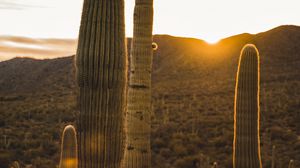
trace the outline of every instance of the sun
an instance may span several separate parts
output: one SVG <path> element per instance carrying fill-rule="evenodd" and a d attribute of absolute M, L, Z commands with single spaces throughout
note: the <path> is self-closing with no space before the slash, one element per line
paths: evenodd
<path fill-rule="evenodd" d="M 220 38 L 214 37 L 206 37 L 208 38 L 204 38 L 204 41 L 209 44 L 213 44 L 211 45 L 216 44 L 220 41 Z"/>

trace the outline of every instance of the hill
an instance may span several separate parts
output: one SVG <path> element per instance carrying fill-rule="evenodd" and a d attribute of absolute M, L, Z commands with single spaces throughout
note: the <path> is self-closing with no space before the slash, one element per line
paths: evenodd
<path fill-rule="evenodd" d="M 215 45 L 211 45 L 197 39 L 158 35 L 154 37 L 154 41 L 158 44 L 159 48 L 154 54 L 153 75 L 153 103 L 152 126 L 152 165 L 156 168 L 195 168 L 217 161 L 221 167 L 232 167 L 233 113 L 233 107 L 235 80 L 239 54 L 242 47 L 248 43 L 255 43 L 260 52 L 261 60 L 261 132 L 262 159 L 264 167 L 270 167 L 272 145 L 277 145 L 277 163 L 279 168 L 287 166 L 290 158 L 296 160 L 296 167 L 300 167 L 300 69 L 300 26 L 281 26 L 269 31 L 257 34 L 241 34 L 224 39 Z M 8 61 L 0 62 L 0 128 L 2 152 L 8 159 L 15 160 L 19 159 L 23 164 L 32 164 L 40 168 L 54 167 L 58 163 L 60 136 L 63 126 L 74 122 L 77 114 L 76 103 L 76 88 L 74 80 L 73 56 L 58 59 L 38 60 L 27 58 L 16 58 Z"/>

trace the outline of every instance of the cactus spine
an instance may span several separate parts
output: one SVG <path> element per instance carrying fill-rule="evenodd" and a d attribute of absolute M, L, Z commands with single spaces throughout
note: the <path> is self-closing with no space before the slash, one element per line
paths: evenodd
<path fill-rule="evenodd" d="M 147 168 L 151 167 L 150 149 L 151 117 L 151 77 L 152 65 L 153 49 L 157 48 L 152 46 L 153 8 L 153 0 L 135 0 L 134 19 L 134 32 L 133 36 L 130 63 L 129 88 L 128 89 L 128 102 L 127 115 L 126 119 L 127 123 L 126 135 L 127 139 L 126 146 L 124 163 L 124 167 L 129 168 Z"/>
<path fill-rule="evenodd" d="M 62 138 L 61 151 L 61 155 L 59 168 L 77 168 L 78 166 L 77 147 L 76 131 L 74 127 L 71 125 L 67 125 L 69 126 L 66 126 L 63 132 Z"/>
<path fill-rule="evenodd" d="M 289 167 L 287 168 L 294 168 L 294 160 L 290 160 L 289 163 Z"/>
<path fill-rule="evenodd" d="M 126 85 L 127 77 L 127 61 L 125 43 L 124 1 L 125 0 L 85 0 L 83 6 L 78 46 L 76 57 L 77 75 L 77 80 L 79 88 L 79 95 L 78 102 L 80 113 L 78 123 L 78 146 L 79 168 L 119 168 L 124 154 L 124 126 Z"/>
<path fill-rule="evenodd" d="M 247 44 L 242 50 L 241 52 L 237 74 L 235 95 L 234 118 L 234 134 L 233 157 L 233 168 L 262 168 L 260 152 L 259 125 L 260 116 L 259 101 L 259 84 L 260 78 L 259 65 L 259 54 L 257 48 L 251 44 Z"/>
<path fill-rule="evenodd" d="M 276 147 L 277 146 L 273 145 L 272 150 L 272 168 L 275 168 L 276 164 Z"/>

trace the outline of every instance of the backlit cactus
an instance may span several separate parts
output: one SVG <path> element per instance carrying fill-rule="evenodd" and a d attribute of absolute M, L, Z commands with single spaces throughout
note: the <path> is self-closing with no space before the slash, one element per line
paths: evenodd
<path fill-rule="evenodd" d="M 11 168 L 20 168 L 19 162 L 15 161 L 8 167 Z"/>
<path fill-rule="evenodd" d="M 147 168 L 151 167 L 150 139 L 151 127 L 151 78 L 152 64 L 153 50 L 158 48 L 156 44 L 152 44 L 153 10 L 153 0 L 135 0 L 134 19 L 134 32 L 132 42 L 132 46 L 130 62 L 129 89 L 128 87 L 128 103 L 126 120 L 127 122 L 126 137 L 127 137 L 125 154 L 124 167 L 129 168 Z"/>
<path fill-rule="evenodd" d="M 127 61 L 125 43 L 124 3 L 124 0 L 84 0 L 79 37 L 78 47 L 76 56 L 77 80 L 79 88 L 80 88 L 78 102 L 80 113 L 78 123 L 78 148 L 79 168 L 119 168 L 124 154 L 124 128 L 126 84 L 127 68 Z"/>
<path fill-rule="evenodd" d="M 74 127 L 71 125 L 67 125 L 69 126 L 66 126 L 63 132 L 61 146 L 61 156 L 60 161 L 59 168 L 77 168 L 78 166 L 77 147 L 76 131 Z"/>
<path fill-rule="evenodd" d="M 260 118 L 259 99 L 259 84 L 260 78 L 259 65 L 259 54 L 257 48 L 251 44 L 247 44 L 242 50 L 240 56 L 238 70 L 237 74 L 235 96 L 234 117 L 234 126 L 233 165 L 234 168 L 262 168 L 260 152 L 259 122 Z"/>
<path fill-rule="evenodd" d="M 289 167 L 287 168 L 294 168 L 294 160 L 290 160 L 289 165 Z"/>
<path fill-rule="evenodd" d="M 217 168 L 218 166 L 217 162 L 214 162 L 212 168 Z"/>

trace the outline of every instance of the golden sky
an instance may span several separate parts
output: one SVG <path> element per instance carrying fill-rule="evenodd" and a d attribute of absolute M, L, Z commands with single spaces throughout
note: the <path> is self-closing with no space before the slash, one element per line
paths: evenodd
<path fill-rule="evenodd" d="M 155 11 L 154 34 L 168 34 L 178 36 L 193 37 L 203 39 L 209 42 L 215 42 L 222 38 L 233 35 L 246 32 L 253 33 L 262 32 L 280 25 L 289 24 L 300 25 L 300 0 L 154 0 L 155 6 Z M 38 38 L 77 38 L 83 0 L 0 0 L 0 18 L 1 22 L 0 31 L 0 35 L 7 35 L 22 36 Z M 125 0 L 126 4 L 126 32 L 127 36 L 132 36 L 132 20 L 134 0 Z"/>
<path fill-rule="evenodd" d="M 34 58 L 38 59 L 53 58 L 68 56 L 74 55 L 76 51 L 77 44 L 77 40 L 73 39 L 37 39 L 21 37 L 5 36 L 0 36 L 0 62 L 3 61 L 8 60 L 15 57 L 27 57 Z"/>

